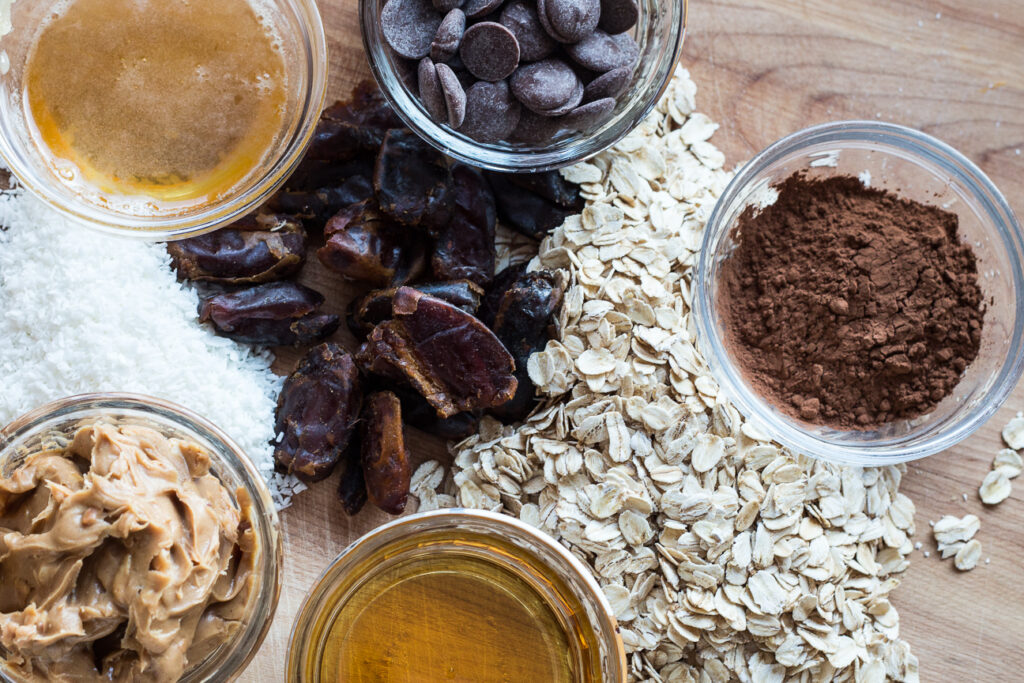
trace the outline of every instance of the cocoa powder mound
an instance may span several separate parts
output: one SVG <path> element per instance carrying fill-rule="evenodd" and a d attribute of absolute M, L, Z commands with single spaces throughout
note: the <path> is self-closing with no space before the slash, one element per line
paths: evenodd
<path fill-rule="evenodd" d="M 735 250 L 722 265 L 718 304 L 725 326 L 725 344 L 754 388 L 784 411 L 806 421 L 842 429 L 866 429 L 927 413 L 952 391 L 979 350 L 984 312 L 975 256 L 970 246 L 959 242 L 957 216 L 942 209 L 901 198 L 891 192 L 865 187 L 857 178 L 841 176 L 815 180 L 797 173 L 776 186 L 778 201 L 764 208 L 747 207 L 734 228 Z"/>

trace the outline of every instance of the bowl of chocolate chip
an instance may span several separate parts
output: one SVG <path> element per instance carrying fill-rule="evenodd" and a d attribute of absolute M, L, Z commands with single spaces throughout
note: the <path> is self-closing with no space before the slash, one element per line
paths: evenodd
<path fill-rule="evenodd" d="M 362 35 L 371 68 L 385 95 L 408 127 L 444 153 L 460 161 L 491 170 L 517 172 L 550 170 L 580 161 L 616 143 L 647 116 L 666 87 L 682 51 L 688 0 L 359 0 Z"/>
<path fill-rule="evenodd" d="M 814 126 L 776 142 L 748 163 L 725 190 L 710 219 L 698 259 L 693 308 L 699 344 L 722 394 L 770 437 L 798 452 L 845 464 L 880 465 L 908 461 L 943 451 L 971 434 L 993 414 L 1021 378 L 1024 360 L 1024 243 L 1018 221 L 1001 193 L 977 166 L 950 146 L 921 132 L 891 124 L 851 121 Z"/>

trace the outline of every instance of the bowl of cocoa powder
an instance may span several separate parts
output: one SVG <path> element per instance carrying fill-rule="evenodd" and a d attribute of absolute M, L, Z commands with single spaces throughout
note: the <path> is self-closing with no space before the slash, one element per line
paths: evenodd
<path fill-rule="evenodd" d="M 748 163 L 727 188 L 710 218 L 698 259 L 693 311 L 702 352 L 725 397 L 772 438 L 798 452 L 845 464 L 878 465 L 907 461 L 942 451 L 974 432 L 1001 405 L 1021 377 L 1024 358 L 1024 244 L 1019 223 L 1001 193 L 975 164 L 951 147 L 923 133 L 892 124 L 852 121 L 815 126 L 778 141 Z"/>

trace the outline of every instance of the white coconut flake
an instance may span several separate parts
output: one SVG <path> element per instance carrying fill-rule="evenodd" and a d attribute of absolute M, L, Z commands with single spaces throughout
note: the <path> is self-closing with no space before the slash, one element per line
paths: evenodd
<path fill-rule="evenodd" d="M 105 235 L 67 220 L 30 195 L 17 190 L 0 194 L 0 261 L 0 372 L 5 381 L 0 397 L 0 423 L 4 424 L 29 410 L 59 398 L 90 392 L 128 392 L 145 394 L 176 402 L 208 418 L 236 440 L 266 477 L 276 503 L 283 508 L 303 486 L 296 480 L 273 473 L 274 405 L 283 380 L 270 371 L 273 355 L 221 338 L 197 322 L 197 292 L 176 280 L 164 245 Z"/>

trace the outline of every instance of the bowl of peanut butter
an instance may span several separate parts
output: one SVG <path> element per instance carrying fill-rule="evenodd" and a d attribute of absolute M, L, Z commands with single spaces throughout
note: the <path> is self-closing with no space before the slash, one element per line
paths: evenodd
<path fill-rule="evenodd" d="M 230 681 L 241 672 L 263 640 L 278 602 L 281 554 L 278 518 L 270 494 L 258 471 L 240 449 L 214 426 L 183 408 L 161 400 L 134 395 L 97 394 L 62 399 L 24 415 L 0 431 L 0 676 L 7 681 Z"/>

